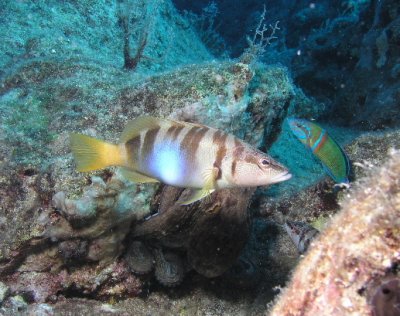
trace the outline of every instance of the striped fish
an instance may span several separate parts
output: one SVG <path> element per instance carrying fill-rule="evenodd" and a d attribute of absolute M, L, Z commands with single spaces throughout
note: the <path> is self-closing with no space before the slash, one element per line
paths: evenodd
<path fill-rule="evenodd" d="M 219 130 L 203 125 L 157 118 L 143 115 L 128 123 L 123 132 L 118 145 L 107 143 L 85 135 L 73 133 L 70 135 L 71 147 L 77 166 L 77 170 L 82 172 L 100 169 L 110 166 L 121 166 L 125 177 L 137 183 L 156 182 L 161 182 L 174 186 L 194 189 L 192 195 L 186 200 L 178 202 L 182 205 L 186 205 L 198 200 L 221 188 L 246 187 L 272 184 L 289 179 L 291 176 L 287 169 L 267 155 L 236 138 Z"/>
<path fill-rule="evenodd" d="M 328 134 L 326 130 L 319 126 L 319 125 L 303 119 L 290 118 L 288 121 L 290 127 L 295 136 L 320 160 L 325 170 L 332 179 L 337 183 L 344 184 L 348 184 L 349 182 L 348 178 L 350 170 L 350 164 L 347 156 L 342 149 L 332 137 Z"/>
<path fill-rule="evenodd" d="M 297 221 L 288 221 L 284 224 L 284 228 L 292 240 L 298 250 L 299 253 L 302 254 L 306 252 L 311 242 L 319 233 L 319 231 L 310 225 L 306 223 Z"/>

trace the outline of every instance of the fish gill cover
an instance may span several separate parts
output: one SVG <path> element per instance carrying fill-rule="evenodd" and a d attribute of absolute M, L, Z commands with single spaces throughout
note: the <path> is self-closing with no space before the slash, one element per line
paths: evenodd
<path fill-rule="evenodd" d="M 273 310 L 278 315 L 315 314 L 333 315 L 338 310 L 347 315 L 397 310 L 399 269 L 399 207 L 397 178 L 392 176 L 398 170 L 398 152 L 389 150 L 399 147 L 400 103 L 400 50 L 400 4 L 395 0 L 281 1 L 225 1 L 137 0 L 47 1 L 3 1 L 0 10 L 0 311 L 4 315 L 29 314 L 104 314 L 257 315 L 266 314 L 301 258 L 292 240 L 305 240 L 301 235 L 286 235 L 285 223 L 296 223 L 321 230 L 316 241 L 307 238 L 306 262 L 313 262 L 316 253 L 342 248 L 336 241 L 342 239 L 346 250 L 360 255 L 356 258 L 333 257 L 344 264 L 336 271 L 325 261 L 315 268 L 328 268 L 326 288 L 317 288 L 318 276 L 297 289 L 295 280 L 304 280 L 304 264 L 300 266 L 281 301 Z M 116 144 L 127 122 L 144 115 L 206 125 L 231 134 L 271 156 L 290 170 L 291 179 L 270 187 L 222 189 L 186 207 L 175 202 L 192 196 L 189 190 L 161 184 L 142 184 L 129 181 L 120 170 L 114 167 L 88 173 L 77 172 L 69 144 L 69 133 L 80 133 Z M 319 125 L 341 146 L 352 164 L 349 189 L 338 188 L 311 153 L 293 136 L 286 119 L 291 117 L 302 118 Z M 316 299 L 324 300 L 327 289 L 334 299 L 328 305 L 310 307 L 310 301 L 302 300 L 312 288 Z M 377 233 L 367 240 L 361 236 L 370 228 Z M 291 304 L 284 303 L 292 292 L 299 298 Z M 371 227 L 366 224 L 371 216 L 378 219 Z M 344 214 L 349 214 L 357 220 L 349 223 Z M 371 253 L 381 260 L 371 260 Z"/>

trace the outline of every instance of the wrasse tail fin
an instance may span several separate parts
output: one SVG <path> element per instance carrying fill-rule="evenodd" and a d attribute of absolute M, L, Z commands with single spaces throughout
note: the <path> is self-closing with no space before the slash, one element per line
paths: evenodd
<path fill-rule="evenodd" d="M 71 133 L 70 136 L 70 143 L 77 167 L 77 171 L 84 172 L 91 171 L 100 169 L 111 166 L 120 165 L 122 164 L 122 157 L 120 147 L 117 145 L 111 144 L 83 134 Z"/>
<path fill-rule="evenodd" d="M 133 182 L 138 183 L 152 183 L 159 182 L 158 180 L 150 177 L 138 172 L 125 168 L 121 168 L 121 174 L 127 179 Z"/>

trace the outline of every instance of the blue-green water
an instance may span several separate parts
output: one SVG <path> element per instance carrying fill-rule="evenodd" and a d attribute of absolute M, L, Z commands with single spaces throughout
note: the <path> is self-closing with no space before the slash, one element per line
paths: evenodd
<path fill-rule="evenodd" d="M 400 6 L 395 0 L 375 1 L 226 1 L 133 0 L 52 1 L 5 0 L 0 8 L 0 315 L 84 315 L 117 313 L 123 315 L 263 315 L 277 294 L 276 287 L 284 287 L 299 259 L 296 248 L 282 227 L 286 219 L 316 224 L 340 212 L 340 205 L 348 191 L 338 188 L 312 153 L 295 138 L 287 123 L 289 117 L 303 118 L 320 124 L 345 151 L 351 162 L 350 185 L 357 182 L 371 169 L 385 163 L 389 149 L 399 148 L 400 106 Z M 88 173 L 77 173 L 69 142 L 69 133 L 75 132 L 116 143 L 127 122 L 143 115 L 201 124 L 232 134 L 269 155 L 288 169 L 292 176 L 289 180 L 269 186 L 259 186 L 254 192 L 246 189 L 220 190 L 188 207 L 174 206 L 183 191 L 163 184 L 136 184 L 125 179 L 115 166 Z M 216 177 L 231 171 L 219 169 L 230 153 L 222 150 L 209 169 L 217 167 Z M 168 169 L 172 162 L 166 161 L 160 165 Z M 201 155 L 196 155 L 192 161 L 199 163 Z"/>

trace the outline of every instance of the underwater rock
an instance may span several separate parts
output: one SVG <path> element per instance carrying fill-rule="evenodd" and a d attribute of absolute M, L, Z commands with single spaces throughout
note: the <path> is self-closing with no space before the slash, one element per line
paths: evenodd
<path fill-rule="evenodd" d="M 26 311 L 28 304 L 22 296 L 18 295 L 10 297 L 4 302 L 3 306 L 0 310 L 2 313 L 3 311 L 5 315 L 19 315 Z"/>
<path fill-rule="evenodd" d="M 125 256 L 125 259 L 131 271 L 139 275 L 149 273 L 153 269 L 154 265 L 154 261 L 155 259 L 151 251 L 143 242 L 139 241 L 134 241 L 129 244 L 127 252 Z"/>
<path fill-rule="evenodd" d="M 67 288 L 68 284 L 68 275 L 66 270 L 62 270 L 60 273 L 44 272 L 16 273 L 7 278 L 7 282 L 10 286 L 10 290 L 14 295 L 18 293 L 29 299 L 29 301 L 42 303 L 55 298 L 59 293 Z"/>
<path fill-rule="evenodd" d="M 164 247 L 186 251 L 188 264 L 197 272 L 207 277 L 216 277 L 225 272 L 235 261 L 246 243 L 250 230 L 251 216 L 248 210 L 248 204 L 254 189 L 228 189 L 216 191 L 207 199 L 185 206 L 180 206 L 175 203 L 181 194 L 186 194 L 188 190 L 165 186 L 157 193 L 154 204 L 159 205 L 158 214 L 136 225 L 133 230 L 133 236 L 143 240 L 156 241 Z"/>
<path fill-rule="evenodd" d="M 138 195 L 136 185 L 119 178 L 119 173 L 110 178 L 107 184 L 99 177 L 92 177 L 92 184 L 85 189 L 81 198 L 74 200 L 66 198 L 65 193 L 59 192 L 53 196 L 53 205 L 63 215 L 47 225 L 45 235 L 55 241 L 63 241 L 60 251 L 64 258 L 73 256 L 82 255 L 78 260 L 110 262 L 116 258 L 123 250 L 122 242 L 128 233 L 131 222 L 143 218 L 150 212 L 144 201 L 151 199 L 150 191 L 144 191 Z M 64 241 L 70 241 L 67 245 Z"/>
<path fill-rule="evenodd" d="M 251 259 L 244 255 L 241 255 L 229 270 L 222 275 L 223 279 L 227 281 L 229 285 L 241 289 L 247 289 L 256 288 L 258 284 L 262 281 L 262 275 L 260 270 L 257 266 Z"/>
<path fill-rule="evenodd" d="M 368 315 L 372 313 L 373 306 L 369 303 L 366 293 L 369 288 L 380 282 L 384 283 L 385 277 L 394 272 L 398 276 L 395 269 L 400 263 L 400 185 L 398 175 L 400 171 L 400 151 L 392 150 L 388 161 L 379 168 L 375 168 L 367 177 L 360 179 L 342 203 L 342 209 L 321 234 L 318 241 L 314 242 L 307 254 L 296 269 L 288 288 L 284 290 L 279 300 L 273 309 L 271 315 L 335 315 L 339 314 L 352 315 Z"/>
<path fill-rule="evenodd" d="M 175 286 L 179 284 L 183 279 L 185 270 L 184 265 L 180 256 L 175 253 L 171 251 L 164 251 L 160 248 L 154 250 L 155 264 L 155 276 L 158 281 L 162 284 L 166 286 Z"/>
<path fill-rule="evenodd" d="M 369 302 L 372 307 L 373 313 L 374 316 L 396 316 L 400 314 L 400 276 L 390 275 L 377 284 L 375 288 L 371 286 L 370 294 L 371 298 Z"/>
<path fill-rule="evenodd" d="M 133 231 L 150 246 L 161 244 L 162 252 L 176 254 L 185 265 L 188 261 L 200 273 L 207 276 L 220 275 L 234 263 L 246 241 L 249 228 L 247 204 L 252 193 L 246 190 L 214 193 L 213 202 L 187 208 L 161 207 L 168 215 L 162 224 L 156 217 L 144 220 L 151 210 L 157 185 L 135 185 L 124 181 L 113 168 L 88 174 L 76 172 L 69 146 L 69 132 L 79 132 L 116 142 L 127 121 L 144 114 L 203 123 L 232 133 L 255 146 L 274 140 L 289 109 L 312 103 L 303 95 L 299 96 L 286 68 L 279 66 L 247 65 L 232 61 L 198 63 L 211 57 L 194 35 L 189 24 L 176 11 L 169 0 L 160 2 L 153 26 L 149 33 L 145 56 L 156 59 L 141 58 L 135 73 L 123 71 L 122 37 L 115 4 L 100 0 L 90 6 L 71 4 L 49 6 L 44 3 L 11 3 L 2 9 L 14 12 L 0 28 L 13 29 L 18 36 L 0 47 L 2 66 L 0 70 L 0 100 L 3 119 L 0 128 L 0 273 L 13 295 L 24 294 L 24 287 L 30 279 L 37 289 L 29 288 L 28 302 L 56 301 L 64 297 L 90 297 L 97 299 L 121 298 L 140 293 L 143 283 L 118 256 L 123 256 L 134 222 L 141 221 Z M 40 29 L 26 25 L 26 10 L 30 11 L 29 22 L 45 21 Z M 132 36 L 130 45 L 133 50 L 139 39 Z M 50 32 L 60 31 L 60 36 L 52 37 L 44 36 Z M 163 198 L 162 205 L 172 202 L 173 198 Z M 171 30 L 173 37 L 157 30 Z M 108 29 L 100 35 L 100 24 Z M 206 225 L 211 225 L 208 239 Z M 174 46 L 167 45 L 174 37 Z M 155 75 L 157 70 L 169 70 Z"/>
<path fill-rule="evenodd" d="M 75 296 L 91 296 L 99 300 L 132 296 L 137 296 L 142 290 L 143 285 L 141 281 L 132 274 L 124 261 L 116 261 L 106 266 L 88 265 L 84 265 L 78 269 L 75 269 L 70 272 L 68 276 L 68 287 L 63 293 L 75 293 Z"/>
<path fill-rule="evenodd" d="M 87 255 L 88 249 L 88 241 L 84 240 L 76 239 L 72 240 L 67 240 L 59 243 L 58 246 L 58 250 L 64 262 L 67 263 L 79 262 L 79 261 L 84 259 Z"/>
<path fill-rule="evenodd" d="M 64 220 L 60 219 L 58 223 L 53 223 L 49 225 L 45 234 L 52 239 L 70 239 L 74 237 L 89 238 L 97 237 L 112 227 L 122 223 L 124 226 L 128 222 L 140 219 L 147 215 L 148 211 L 142 203 L 142 199 L 150 200 L 150 191 L 146 197 L 137 197 L 137 186 L 128 182 L 117 174 L 110 178 L 107 184 L 99 177 L 92 177 L 90 186 L 86 187 L 81 198 L 75 200 L 67 199 L 64 192 L 59 192 L 55 194 L 52 201 L 55 208 L 59 210 Z"/>
<path fill-rule="evenodd" d="M 161 284 L 168 287 L 172 287 L 180 284 L 184 277 L 186 271 L 186 267 L 183 261 L 185 260 L 182 253 L 166 248 L 164 249 L 156 245 L 149 247 L 142 241 L 135 240 L 129 244 L 127 252 L 125 256 L 125 260 L 131 271 L 135 274 L 142 275 L 147 274 L 154 269 L 154 275 L 157 281 Z"/>
<path fill-rule="evenodd" d="M 9 289 L 7 285 L 2 282 L 0 282 L 0 306 L 7 297 L 9 293 Z"/>

